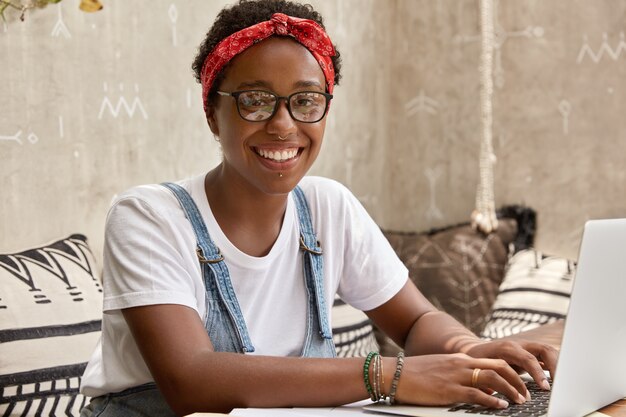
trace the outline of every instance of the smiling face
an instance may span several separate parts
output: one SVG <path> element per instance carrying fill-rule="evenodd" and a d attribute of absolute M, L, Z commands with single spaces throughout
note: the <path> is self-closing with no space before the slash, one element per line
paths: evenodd
<path fill-rule="evenodd" d="M 235 98 L 220 95 L 215 106 L 208 109 L 207 118 L 214 134 L 220 138 L 223 154 L 222 172 L 224 180 L 235 181 L 269 194 L 285 194 L 293 189 L 310 168 L 319 154 L 325 127 L 325 118 L 316 123 L 304 123 L 293 120 L 289 114 L 285 101 L 280 99 L 277 111 L 271 119 L 261 122 L 252 122 L 242 119 L 238 113 Z M 273 37 L 249 48 L 232 60 L 219 90 L 230 93 L 243 90 L 262 90 L 272 92 L 280 96 L 287 96 L 298 91 L 314 91 L 325 92 L 325 79 L 319 64 L 307 49 L 295 41 L 287 38 Z"/>

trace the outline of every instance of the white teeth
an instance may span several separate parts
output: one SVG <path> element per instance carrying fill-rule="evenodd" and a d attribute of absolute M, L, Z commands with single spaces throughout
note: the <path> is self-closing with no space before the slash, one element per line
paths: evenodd
<path fill-rule="evenodd" d="M 294 158 L 297 154 L 297 149 L 286 150 L 280 151 L 269 151 L 261 149 L 257 149 L 257 153 L 261 156 L 265 158 L 273 160 L 279 162 L 285 161 Z"/>

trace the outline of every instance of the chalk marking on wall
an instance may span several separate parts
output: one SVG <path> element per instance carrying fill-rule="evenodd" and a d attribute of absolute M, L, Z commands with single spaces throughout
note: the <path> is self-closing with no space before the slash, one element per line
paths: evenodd
<path fill-rule="evenodd" d="M 439 102 L 432 98 L 427 96 L 426 95 L 423 90 L 420 90 L 419 94 L 413 98 L 405 104 L 405 109 L 409 117 L 421 112 L 429 113 L 430 114 L 438 114 Z"/>
<path fill-rule="evenodd" d="M 22 137 L 23 130 L 19 130 L 13 135 L 0 135 L 0 141 L 11 141 L 16 142 L 20 145 L 24 144 Z M 31 144 L 35 144 L 39 141 L 39 137 L 33 132 L 31 132 L 26 136 L 26 140 Z"/>
<path fill-rule="evenodd" d="M 59 4 L 58 7 L 58 19 L 51 33 L 52 38 L 53 37 L 58 37 L 61 35 L 68 39 L 72 37 L 68 29 L 63 20 L 61 8 L 61 4 Z"/>
<path fill-rule="evenodd" d="M 188 88 L 186 94 L 186 103 L 188 108 L 191 108 L 192 106 L 192 95 L 191 90 L 192 89 Z"/>
<path fill-rule="evenodd" d="M 172 3 L 169 8 L 168 11 L 168 15 L 172 24 L 172 42 L 174 47 L 178 46 L 177 45 L 177 33 L 176 24 L 178 17 L 178 11 L 176 5 Z"/>
<path fill-rule="evenodd" d="M 494 83 L 498 88 L 502 88 L 505 80 L 504 75 L 504 70 L 502 66 L 502 49 L 507 40 L 514 38 L 540 38 L 544 36 L 544 28 L 540 26 L 527 26 L 524 30 L 511 31 L 507 31 L 500 23 L 498 19 L 499 15 L 498 11 L 501 0 L 495 0 L 494 5 L 494 38 L 495 42 L 494 47 Z M 466 43 L 477 42 L 481 40 L 481 35 L 456 35 L 453 40 L 456 43 Z"/>
<path fill-rule="evenodd" d="M 6 21 L 3 21 L 3 30 L 5 34 L 8 30 L 8 26 Z"/>
<path fill-rule="evenodd" d="M 23 144 L 21 139 L 20 137 L 22 133 L 22 130 L 18 130 L 15 134 L 10 136 L 8 135 L 4 135 L 0 136 L 0 140 L 10 141 L 14 141 L 21 145 Z"/>
<path fill-rule="evenodd" d="M 354 165 L 354 157 L 351 144 L 348 144 L 345 151 L 346 151 L 345 157 L 346 177 L 346 185 L 350 188 L 352 185 L 352 177 Z"/>
<path fill-rule="evenodd" d="M 59 123 L 59 134 L 60 138 L 63 138 L 64 136 L 64 132 L 63 117 L 61 116 L 58 117 Z"/>
<path fill-rule="evenodd" d="M 564 135 L 568 135 L 569 131 L 569 119 L 571 111 L 571 104 L 568 100 L 564 99 L 559 103 L 558 108 L 563 120 L 562 124 L 563 132 Z"/>
<path fill-rule="evenodd" d="M 346 34 L 346 30 L 344 24 L 345 20 L 344 15 L 343 8 L 346 2 L 336 1 L 335 4 L 336 8 L 336 12 L 335 14 L 336 18 L 335 20 L 336 24 L 336 28 L 333 32 L 337 38 L 343 38 Z"/>
<path fill-rule="evenodd" d="M 502 133 L 497 136 L 497 139 L 499 146 L 501 149 L 507 146 L 507 145 L 510 141 L 510 137 L 509 139 L 505 134 Z"/>
<path fill-rule="evenodd" d="M 136 112 L 139 111 L 144 119 L 148 120 L 148 115 L 139 97 L 139 88 L 137 84 L 134 85 L 135 92 L 135 96 L 130 103 L 126 98 L 126 97 L 120 94 L 115 107 L 107 95 L 108 89 L 108 85 L 105 81 L 103 84 L 103 90 L 105 94 L 104 98 L 103 98 L 98 117 L 101 121 L 106 109 L 114 118 L 118 118 L 123 108 L 129 117 L 133 118 Z M 122 82 L 119 85 L 120 92 L 123 92 L 124 88 Z"/>
<path fill-rule="evenodd" d="M 605 55 L 614 60 L 615 61 L 619 60 L 623 52 L 626 56 L 626 42 L 624 32 L 620 32 L 620 40 L 616 47 L 613 49 L 609 43 L 608 34 L 605 32 L 602 37 L 603 39 L 601 44 L 596 53 L 589 44 L 589 39 L 587 35 L 583 35 L 583 42 L 577 58 L 577 64 L 581 64 L 585 57 L 589 57 L 596 65 L 602 60 Z"/>
<path fill-rule="evenodd" d="M 425 168 L 424 173 L 428 180 L 430 192 L 430 199 L 429 206 L 426 212 L 426 217 L 429 219 L 443 219 L 443 215 L 442 211 L 438 207 L 436 201 L 436 191 L 437 181 L 441 175 L 440 169 Z"/>
<path fill-rule="evenodd" d="M 36 144 L 39 140 L 39 137 L 33 132 L 32 132 L 27 136 L 27 140 L 32 144 Z"/>

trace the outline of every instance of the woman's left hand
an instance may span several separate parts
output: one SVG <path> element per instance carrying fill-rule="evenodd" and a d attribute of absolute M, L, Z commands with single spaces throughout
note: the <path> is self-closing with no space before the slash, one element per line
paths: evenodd
<path fill-rule="evenodd" d="M 484 358 L 503 359 L 518 371 L 525 371 L 532 377 L 541 388 L 549 390 L 550 386 L 544 372 L 544 369 L 549 371 L 550 377 L 554 377 L 558 352 L 556 349 L 546 344 L 520 340 L 497 340 L 493 341 L 480 343 L 468 349 L 465 353 L 476 358 Z"/>

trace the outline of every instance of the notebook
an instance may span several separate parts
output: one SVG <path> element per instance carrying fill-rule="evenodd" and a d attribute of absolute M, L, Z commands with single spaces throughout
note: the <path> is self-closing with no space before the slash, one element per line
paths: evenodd
<path fill-rule="evenodd" d="M 529 412 L 523 416 L 570 417 L 582 417 L 619 399 L 626 397 L 626 219 L 588 220 L 584 228 L 570 304 L 565 324 L 556 373 L 549 396 L 549 405 L 547 411 L 536 414 Z M 459 417 L 478 413 L 465 410 L 451 411 L 454 407 L 430 407 L 378 404 L 364 406 L 367 411 L 404 416 L 431 417 L 455 416 Z M 491 416 L 512 416 L 506 409 Z"/>

